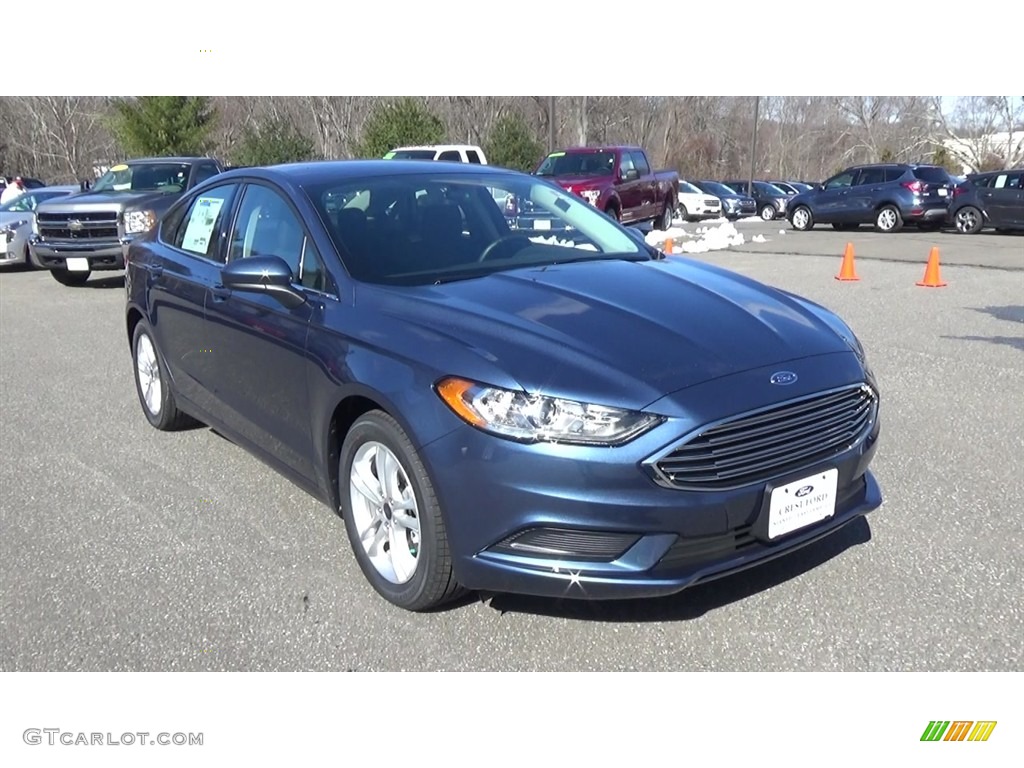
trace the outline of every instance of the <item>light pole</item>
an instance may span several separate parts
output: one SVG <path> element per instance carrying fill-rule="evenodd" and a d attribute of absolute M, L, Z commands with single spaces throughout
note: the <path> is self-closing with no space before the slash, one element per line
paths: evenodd
<path fill-rule="evenodd" d="M 752 195 L 753 189 L 753 182 L 755 174 L 756 160 L 758 123 L 759 113 L 759 96 L 755 96 L 755 104 L 753 126 L 752 137 L 751 160 L 751 166 L 749 183 L 747 193 Z"/>
<path fill-rule="evenodd" d="M 556 148 L 555 143 L 556 136 L 555 121 L 556 116 L 555 113 L 556 105 L 554 96 L 549 96 L 548 106 L 549 120 L 549 133 L 548 138 L 549 148 L 549 153 L 554 152 Z"/>

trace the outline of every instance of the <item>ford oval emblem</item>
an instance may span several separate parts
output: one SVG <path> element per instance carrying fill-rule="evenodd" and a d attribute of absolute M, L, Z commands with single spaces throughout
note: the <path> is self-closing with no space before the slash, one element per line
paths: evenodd
<path fill-rule="evenodd" d="M 798 489 L 795 493 L 796 498 L 803 497 L 811 493 L 814 489 L 812 485 L 807 485 Z"/>
<path fill-rule="evenodd" d="M 770 384 L 783 386 L 790 385 L 796 382 L 798 378 L 795 373 L 788 371 L 779 371 L 772 374 L 770 378 Z"/>

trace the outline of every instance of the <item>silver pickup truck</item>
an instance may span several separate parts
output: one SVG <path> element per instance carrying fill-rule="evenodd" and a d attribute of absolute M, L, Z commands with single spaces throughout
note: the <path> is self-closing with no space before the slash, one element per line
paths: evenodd
<path fill-rule="evenodd" d="M 214 159 L 202 157 L 166 157 L 134 160 L 112 167 L 87 190 L 40 204 L 36 210 L 34 229 L 29 241 L 29 253 L 35 267 L 49 270 L 58 283 L 68 286 L 79 286 L 86 282 L 93 271 L 119 270 L 124 268 L 124 257 L 130 242 L 153 227 L 161 215 L 186 191 L 223 171 L 224 167 Z"/>

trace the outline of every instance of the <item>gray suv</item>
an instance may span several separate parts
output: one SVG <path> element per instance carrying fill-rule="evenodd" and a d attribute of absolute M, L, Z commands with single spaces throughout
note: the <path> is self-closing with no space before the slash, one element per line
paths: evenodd
<path fill-rule="evenodd" d="M 934 165 L 890 163 L 853 166 L 830 178 L 818 187 L 789 198 L 786 217 L 795 230 L 810 230 L 816 224 L 831 224 L 837 230 L 852 230 L 863 224 L 872 224 L 878 232 L 896 232 L 906 224 L 913 224 L 922 229 L 939 229 L 946 219 L 952 190 L 955 184 L 945 169 Z"/>

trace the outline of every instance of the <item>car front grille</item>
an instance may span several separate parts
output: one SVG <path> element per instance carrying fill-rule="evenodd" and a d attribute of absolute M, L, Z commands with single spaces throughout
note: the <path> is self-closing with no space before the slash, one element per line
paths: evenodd
<path fill-rule="evenodd" d="M 763 482 L 826 460 L 854 446 L 866 437 L 875 421 L 877 413 L 877 394 L 866 384 L 822 393 L 731 419 L 708 427 L 687 438 L 653 463 L 659 482 L 669 487 L 690 490 L 724 490 Z"/>
<path fill-rule="evenodd" d="M 706 207 L 715 208 L 719 207 L 720 203 L 717 199 L 705 199 L 704 204 Z"/>
<path fill-rule="evenodd" d="M 68 213 L 37 213 L 37 218 L 39 233 L 42 238 L 52 240 L 71 240 L 75 241 L 101 239 L 118 239 L 117 211 L 98 211 L 96 212 Z"/>

